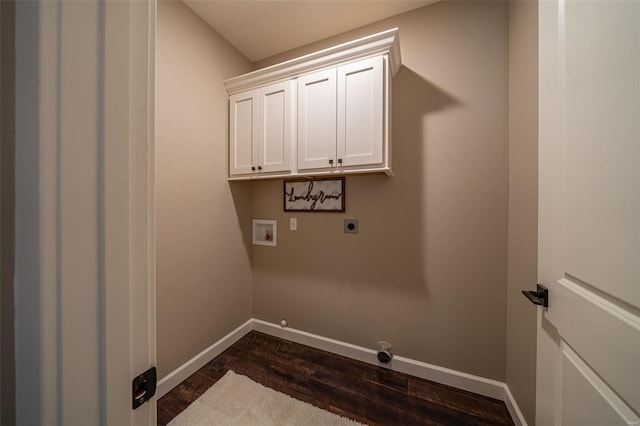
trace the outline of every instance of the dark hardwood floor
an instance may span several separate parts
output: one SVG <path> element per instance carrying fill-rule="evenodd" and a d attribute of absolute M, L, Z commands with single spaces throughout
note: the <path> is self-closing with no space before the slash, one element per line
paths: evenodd
<path fill-rule="evenodd" d="M 229 370 L 247 376 L 256 382 L 321 408 L 369 425 L 513 425 L 512 421 L 504 402 L 392 371 L 288 341 L 252 331 L 158 401 L 158 424 L 165 425 L 201 395 Z"/>

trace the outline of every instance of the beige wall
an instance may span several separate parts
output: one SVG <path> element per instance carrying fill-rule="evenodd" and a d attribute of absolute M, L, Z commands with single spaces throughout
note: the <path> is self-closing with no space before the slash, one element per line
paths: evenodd
<path fill-rule="evenodd" d="M 503 2 L 452 1 L 435 4 L 257 63 L 257 68 L 342 41 L 399 26 L 403 66 L 393 81 L 393 179 L 380 175 L 346 177 L 346 214 L 299 213 L 286 215 L 282 210 L 282 180 L 254 183 L 252 217 L 279 220 L 278 247 L 253 246 L 253 311 L 256 318 L 277 323 L 284 316 L 292 327 L 373 349 L 380 339 L 393 343 L 396 354 L 450 368 L 503 381 L 505 377 L 508 175 L 508 109 L 507 4 Z M 360 235 L 342 234 L 344 218 L 360 219 Z M 288 231 L 288 217 L 298 217 L 298 231 Z"/>
<path fill-rule="evenodd" d="M 227 170 L 227 99 L 222 80 L 251 70 L 251 63 L 239 53 L 181 2 L 162 2 L 158 4 L 156 108 L 157 284 L 157 345 L 159 376 L 165 376 L 251 317 L 251 271 L 246 236 L 250 220 L 251 187 L 247 184 L 229 185 L 226 180 Z"/>
<path fill-rule="evenodd" d="M 537 274 L 537 148 L 538 126 L 537 120 L 538 96 L 538 41 L 537 1 L 523 0 L 510 0 L 509 5 L 509 219 L 507 325 L 507 348 L 506 381 L 526 419 L 529 424 L 534 424 L 535 414 L 536 346 L 536 308 L 521 295 L 521 290 L 535 289 Z"/>
<path fill-rule="evenodd" d="M 0 1 L 0 167 L 0 322 L 0 408 L 0 425 L 10 425 L 15 423 L 15 393 L 14 330 L 14 293 L 13 289 L 14 235 L 14 171 L 15 137 L 14 127 L 15 113 L 15 85 L 14 27 L 14 1 Z"/>

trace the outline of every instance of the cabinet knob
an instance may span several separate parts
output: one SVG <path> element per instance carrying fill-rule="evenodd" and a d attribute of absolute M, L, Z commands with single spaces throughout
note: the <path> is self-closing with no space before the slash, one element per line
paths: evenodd
<path fill-rule="evenodd" d="M 340 164 L 341 165 L 343 161 L 342 159 L 338 159 L 338 164 Z"/>
<path fill-rule="evenodd" d="M 258 166 L 258 169 L 259 171 L 263 169 L 262 168 L 261 166 Z"/>
<path fill-rule="evenodd" d="M 256 169 L 253 165 L 251 168 L 252 171 L 255 171 Z"/>
<path fill-rule="evenodd" d="M 330 165 L 333 165 L 334 160 L 332 159 L 330 159 L 329 162 Z"/>

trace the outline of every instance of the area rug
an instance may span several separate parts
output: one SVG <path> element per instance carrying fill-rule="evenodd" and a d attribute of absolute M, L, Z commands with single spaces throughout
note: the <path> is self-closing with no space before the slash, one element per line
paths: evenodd
<path fill-rule="evenodd" d="M 172 426 L 218 425 L 249 426 L 309 426 L 313 425 L 322 426 L 357 426 L 362 424 L 318 408 L 261 385 L 244 376 L 228 371 L 223 378 L 217 382 L 168 424 Z"/>

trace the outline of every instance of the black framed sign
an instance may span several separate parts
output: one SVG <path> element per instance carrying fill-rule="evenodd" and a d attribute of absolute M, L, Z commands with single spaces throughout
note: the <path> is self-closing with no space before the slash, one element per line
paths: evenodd
<path fill-rule="evenodd" d="M 284 211 L 297 212 L 313 211 L 324 212 L 345 212 L 345 177 L 333 177 L 331 178 L 321 178 L 299 179 L 284 180 Z"/>

